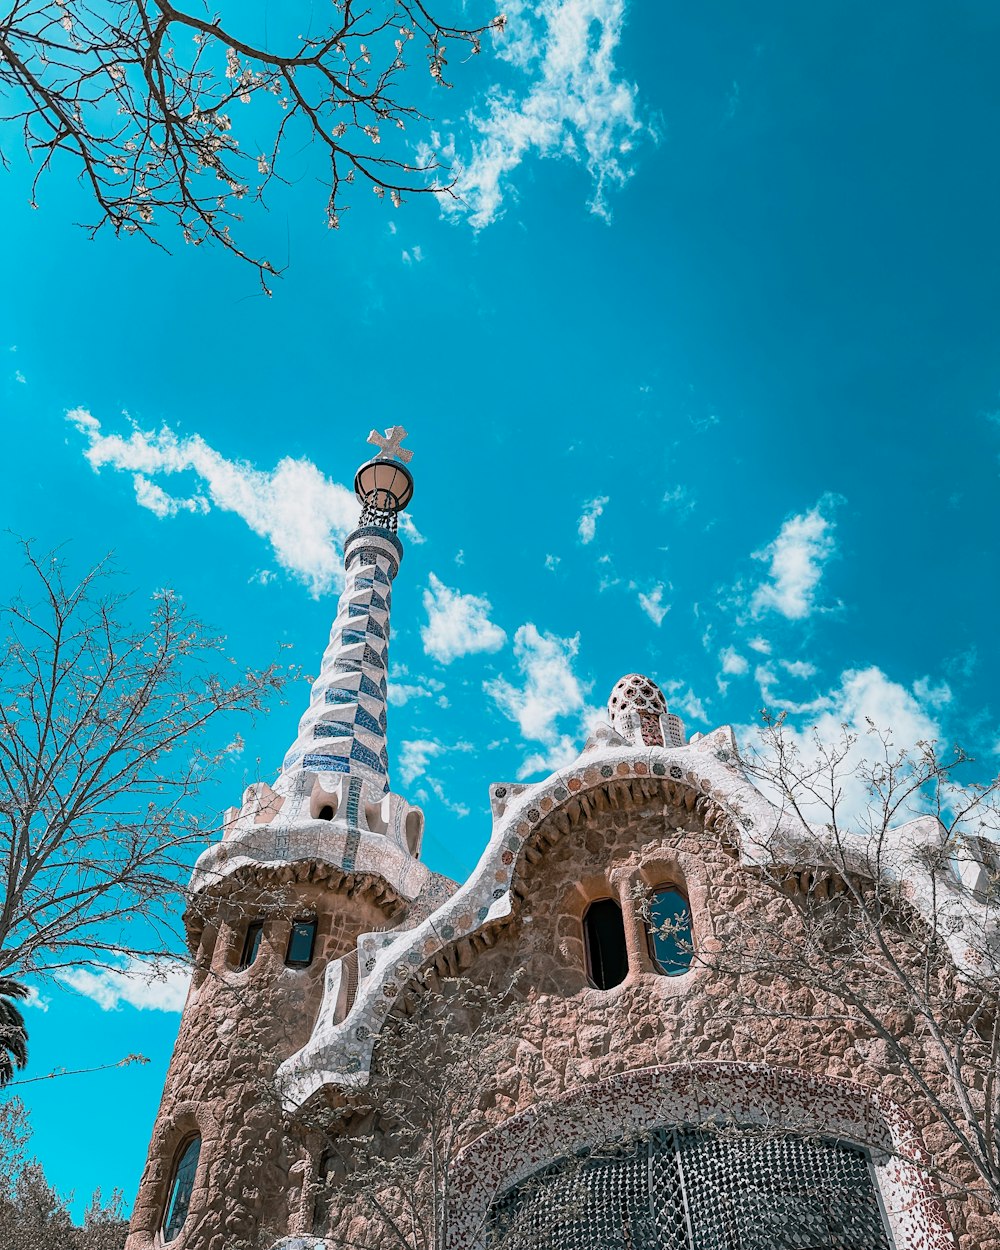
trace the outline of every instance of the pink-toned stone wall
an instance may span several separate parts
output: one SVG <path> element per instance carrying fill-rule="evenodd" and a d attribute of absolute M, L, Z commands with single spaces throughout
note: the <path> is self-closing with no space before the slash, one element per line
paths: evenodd
<path fill-rule="evenodd" d="M 266 876 L 225 899 L 203 901 L 208 920 L 198 943 L 198 957 L 132 1218 L 128 1250 L 146 1250 L 161 1244 L 165 1202 L 178 1151 L 193 1131 L 203 1138 L 189 1216 L 180 1235 L 169 1243 L 173 1250 L 247 1250 L 283 1236 L 289 1222 L 289 1199 L 301 1168 L 297 1140 L 286 1133 L 272 1081 L 277 1065 L 307 1040 L 321 1002 L 324 971 L 329 963 L 354 949 L 358 932 L 386 926 L 388 915 L 359 892 L 333 891 L 322 883 L 268 882 Z M 284 963 L 292 920 L 311 914 L 318 918 L 313 962 L 307 969 L 288 968 Z M 250 969 L 237 970 L 248 922 L 265 920 L 260 952 Z"/>
<path fill-rule="evenodd" d="M 967 1182 L 974 1179 L 927 1101 L 906 1074 L 854 1027 L 824 1020 L 824 1004 L 815 995 L 745 978 L 739 982 L 698 965 L 679 977 L 656 972 L 634 894 L 637 887 L 675 884 L 690 897 L 695 947 L 708 952 L 728 915 L 773 916 L 775 925 L 794 923 L 795 907 L 743 868 L 727 839 L 736 833 L 721 820 L 707 833 L 701 823 L 707 807 L 668 802 L 654 790 L 653 797 L 628 801 L 610 792 L 594 796 L 595 810 L 566 833 L 549 840 L 543 820 L 515 879 L 515 912 L 484 938 L 466 939 L 451 953 L 451 965 L 479 984 L 502 984 L 518 968 L 523 1006 L 498 1051 L 498 1063 L 477 1071 L 479 1111 L 456 1141 L 459 1147 L 542 1100 L 637 1069 L 668 1066 L 755 1064 L 868 1085 L 889 1105 L 903 1108 L 935 1165 Z M 284 940 L 277 933 L 250 974 L 232 974 L 220 965 L 226 930 L 218 939 L 215 966 L 186 1010 L 128 1249 L 147 1250 L 162 1214 L 163 1195 L 176 1145 L 163 1128 L 200 1115 L 206 1143 L 192 1213 L 177 1250 L 267 1250 L 280 1236 L 311 1231 L 310 1181 L 319 1159 L 301 1154 L 302 1132 L 286 1132 L 260 1088 L 279 1059 L 304 1040 L 318 1005 L 319 958 L 308 976 L 280 968 Z M 622 901 L 630 967 L 625 983 L 606 992 L 588 982 L 581 916 L 591 900 L 609 895 Z M 386 924 L 385 917 L 359 899 L 342 900 L 318 894 L 320 914 L 337 907 L 338 929 L 327 938 L 326 960 L 350 949 L 352 933 Z M 997 1222 L 973 1203 L 951 1201 L 946 1210 L 960 1250 L 1000 1250 Z M 337 1213 L 335 1196 L 332 1226 L 375 1248 L 381 1233 L 355 1207 Z M 947 1098 L 947 1085 L 931 1047 L 926 1047 L 925 1076 Z M 253 1072 L 235 1044 L 259 1045 L 263 1054 Z M 377 1082 L 365 1097 L 384 1098 Z M 787 1019 L 789 1008 L 804 1018 Z"/>

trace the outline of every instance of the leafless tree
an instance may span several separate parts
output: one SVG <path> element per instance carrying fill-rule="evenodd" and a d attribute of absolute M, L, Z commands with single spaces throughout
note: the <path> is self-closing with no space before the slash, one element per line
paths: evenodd
<path fill-rule="evenodd" d="M 194 852 L 206 837 L 195 798 L 226 753 L 206 745 L 209 734 L 228 713 L 255 713 L 284 682 L 278 667 L 241 671 L 226 657 L 222 646 L 170 591 L 157 593 L 146 623 L 133 624 L 134 605 L 111 585 L 113 574 L 105 562 L 74 582 L 58 557 L 40 558 L 26 545 L 26 568 L 33 580 L 33 597 L 18 597 L 3 612 L 6 631 L 0 665 L 0 973 L 43 976 L 70 965 L 103 964 L 119 955 L 154 958 L 178 946 L 172 930 L 175 897 L 189 874 Z"/>
<path fill-rule="evenodd" d="M 28 1114 L 20 1098 L 5 1098 L 0 1104 L 0 1244 L 7 1250 L 36 1250 L 43 1245 L 48 1250 L 122 1250 L 129 1226 L 122 1213 L 123 1197 L 118 1190 L 106 1204 L 98 1190 L 87 1205 L 82 1226 L 74 1225 L 66 1199 L 50 1186 L 40 1165 L 27 1153 L 31 1132 Z"/>
<path fill-rule="evenodd" d="M 778 717 L 766 720 L 758 746 L 744 753 L 741 765 L 775 806 L 775 818 L 765 827 L 747 818 L 744 833 L 760 878 L 774 893 L 775 907 L 716 908 L 711 922 L 717 941 L 694 943 L 693 959 L 730 978 L 737 991 L 727 1014 L 744 1025 L 756 1014 L 787 1019 L 805 1030 L 846 1030 L 858 1054 L 866 1056 L 898 1092 L 907 1089 L 931 1111 L 941 1141 L 935 1148 L 935 1171 L 946 1196 L 1000 1214 L 1000 850 L 993 838 L 1000 824 L 1000 778 L 983 784 L 966 780 L 974 763 L 960 749 L 944 755 L 931 741 L 906 749 L 895 746 L 891 734 L 870 724 L 861 736 L 845 727 L 836 742 L 798 734 Z"/>
<path fill-rule="evenodd" d="M 312 1232 L 347 1250 L 380 1245 L 399 1250 L 444 1250 L 451 1242 L 450 1219 L 461 1201 L 459 1155 L 463 1147 L 495 1124 L 498 1109 L 509 1115 L 517 1106 L 498 1086 L 498 1077 L 512 1068 L 525 1007 L 517 974 L 499 985 L 479 983 L 470 976 L 442 977 L 429 970 L 416 975 L 400 1009 L 387 1022 L 377 1048 L 370 1088 L 345 1096 L 335 1109 L 308 1105 L 291 1120 L 291 1131 L 300 1137 L 319 1166 L 306 1190 L 307 1206 L 312 1212 Z M 519 1186 L 518 1203 L 484 1213 L 487 1224 L 479 1230 L 495 1250 L 538 1250 L 551 1243 L 556 1227 L 581 1216 L 590 1198 L 586 1172 L 590 1163 L 613 1153 L 624 1144 L 593 1114 L 581 1108 L 592 1145 L 586 1154 L 556 1162 L 563 1181 L 556 1191 L 549 1186 L 543 1206 L 530 1200 L 546 1184 L 549 1169 Z M 534 1108 L 543 1117 L 550 1101 L 540 1096 Z M 362 1237 L 351 1226 L 360 1215 L 366 1226 Z"/>
<path fill-rule="evenodd" d="M 156 226 L 169 223 L 191 244 L 212 240 L 257 268 L 263 284 L 275 270 L 270 261 L 250 255 L 231 232 L 245 200 L 261 201 L 272 179 L 281 179 L 289 149 L 317 144 L 327 161 L 327 222 L 338 227 L 348 186 L 356 180 L 397 205 L 407 193 L 451 193 L 451 184 L 433 156 L 424 156 L 401 131 L 424 117 L 406 75 L 412 61 L 425 57 L 432 81 L 445 87 L 451 52 L 477 54 L 484 33 L 502 28 L 502 16 L 475 27 L 448 24 L 420 0 L 334 0 L 329 18 L 318 19 L 308 6 L 293 16 L 305 35 L 257 39 L 245 34 L 246 18 L 180 9 L 168 0 L 14 0 L 0 23 L 0 94 L 8 97 L 6 120 L 17 123 L 37 170 L 31 187 L 34 202 L 40 177 L 60 158 L 74 165 L 96 208 L 91 233 L 105 227 L 159 241 Z"/>

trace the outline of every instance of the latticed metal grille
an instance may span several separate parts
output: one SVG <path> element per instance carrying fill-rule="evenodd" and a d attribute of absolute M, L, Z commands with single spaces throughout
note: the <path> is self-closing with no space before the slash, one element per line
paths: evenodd
<path fill-rule="evenodd" d="M 521 1182 L 501 1198 L 490 1213 L 491 1250 L 832 1250 L 891 1250 L 866 1152 L 854 1147 L 823 1139 L 667 1130 L 620 1150 L 559 1163 Z"/>

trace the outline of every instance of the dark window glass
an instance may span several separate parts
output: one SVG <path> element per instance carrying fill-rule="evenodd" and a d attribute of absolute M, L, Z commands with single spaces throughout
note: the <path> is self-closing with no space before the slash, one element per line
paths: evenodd
<path fill-rule="evenodd" d="M 184 1147 L 176 1164 L 168 1195 L 163 1226 L 163 1234 L 165 1241 L 169 1242 L 179 1234 L 187 1216 L 199 1158 L 201 1139 L 197 1135 L 189 1140 Z"/>
<path fill-rule="evenodd" d="M 588 974 L 593 984 L 600 989 L 605 990 L 615 987 L 625 979 L 628 969 L 624 927 L 621 907 L 613 899 L 603 899 L 592 903 L 585 914 L 583 922 L 588 965 Z"/>
<path fill-rule="evenodd" d="M 334 816 L 334 809 L 332 805 L 324 805 L 319 811 L 317 819 L 328 821 L 332 821 Z"/>
<path fill-rule="evenodd" d="M 306 967 L 312 962 L 317 924 L 315 917 L 297 921 L 292 926 L 285 959 L 286 965 L 292 967 Z"/>
<path fill-rule="evenodd" d="M 253 922 L 248 926 L 239 965 L 240 971 L 249 968 L 256 960 L 260 947 L 264 925 L 262 921 Z"/>
<path fill-rule="evenodd" d="M 317 1236 L 325 1236 L 329 1222 L 331 1206 L 331 1174 L 333 1167 L 333 1156 L 328 1153 L 322 1157 L 317 1173 L 316 1183 L 317 1190 L 314 1202 L 312 1229 L 313 1234 Z"/>
<path fill-rule="evenodd" d="M 665 887 L 654 891 L 650 904 L 649 933 L 651 954 L 660 971 L 667 975 L 678 975 L 687 971 L 691 963 L 693 953 L 691 918 L 689 905 L 684 895 L 674 887 Z"/>

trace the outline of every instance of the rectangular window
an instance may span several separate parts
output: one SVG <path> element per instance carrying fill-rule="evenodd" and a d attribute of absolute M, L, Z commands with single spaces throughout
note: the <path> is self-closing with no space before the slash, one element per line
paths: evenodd
<path fill-rule="evenodd" d="M 264 921 L 256 921 L 249 924 L 247 930 L 242 952 L 238 966 L 239 970 L 244 970 L 250 967 L 256 960 L 260 947 L 264 925 Z"/>
<path fill-rule="evenodd" d="M 308 918 L 293 922 L 285 959 L 286 966 L 293 967 L 307 967 L 312 963 L 317 923 L 315 918 Z"/>

